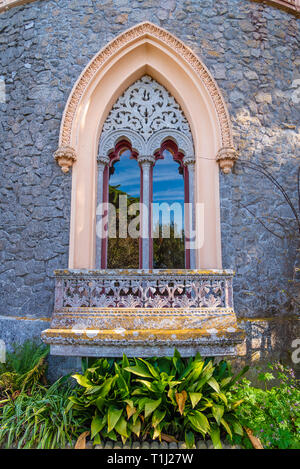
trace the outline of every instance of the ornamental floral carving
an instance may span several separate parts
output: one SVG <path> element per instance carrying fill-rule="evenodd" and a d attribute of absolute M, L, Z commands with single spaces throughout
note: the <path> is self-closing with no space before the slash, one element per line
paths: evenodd
<path fill-rule="evenodd" d="M 222 171 L 226 174 L 230 173 L 234 164 L 238 157 L 237 153 L 235 149 L 231 147 L 227 148 L 226 147 L 220 149 L 217 155 L 217 160 Z"/>
<path fill-rule="evenodd" d="M 215 275 L 209 276 L 185 273 L 161 271 L 140 277 L 138 272 L 131 271 L 131 275 L 119 271 L 107 270 L 105 275 L 94 271 L 90 278 L 85 275 L 68 275 L 67 278 L 57 279 L 56 292 L 56 307 L 69 308 L 87 307 L 108 308 L 181 308 L 206 308 L 215 309 L 232 307 L 232 289 L 230 276 L 221 276 Z"/>
<path fill-rule="evenodd" d="M 176 141 L 179 149 L 189 156 L 194 155 L 192 135 L 189 124 L 179 105 L 171 94 L 160 84 L 150 76 L 145 75 L 128 88 L 118 99 L 112 108 L 104 124 L 100 141 L 99 150 L 99 155 L 106 155 L 113 150 L 117 140 L 124 137 L 130 141 L 134 149 L 141 155 L 152 155 L 158 150 L 165 139 L 170 137 Z"/>
<path fill-rule="evenodd" d="M 68 172 L 70 168 L 76 160 L 76 153 L 75 151 L 72 147 L 66 146 L 62 147 L 59 147 L 54 154 L 54 158 L 57 162 L 61 168 L 64 173 Z"/>

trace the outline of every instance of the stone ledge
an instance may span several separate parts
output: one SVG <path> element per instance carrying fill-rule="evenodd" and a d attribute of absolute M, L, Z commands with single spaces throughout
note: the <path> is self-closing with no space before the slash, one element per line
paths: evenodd
<path fill-rule="evenodd" d="M 171 443 L 154 441 L 148 442 L 149 441 L 128 443 L 123 444 L 120 442 L 107 441 L 101 444 L 93 446 L 92 442 L 87 443 L 87 449 L 122 450 L 177 450 L 175 449 L 183 450 L 187 449 L 185 442 L 181 441 L 177 443 L 172 441 Z M 214 449 L 213 445 L 211 440 L 203 441 L 205 440 L 198 440 L 195 446 L 191 449 L 195 450 L 210 449 Z M 231 445 L 229 442 L 221 441 L 223 449 L 242 449 L 242 447 L 238 445 Z"/>

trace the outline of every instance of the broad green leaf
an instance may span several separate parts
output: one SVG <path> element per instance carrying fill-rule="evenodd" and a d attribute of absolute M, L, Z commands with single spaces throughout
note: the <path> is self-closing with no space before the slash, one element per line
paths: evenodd
<path fill-rule="evenodd" d="M 138 406 L 138 410 L 139 412 L 143 410 L 145 406 L 146 402 L 150 401 L 148 397 L 141 397 L 139 398 L 134 401 L 135 403 L 135 407 Z M 132 394 L 134 394 L 133 392 Z"/>
<path fill-rule="evenodd" d="M 140 436 L 141 424 L 141 423 L 140 419 L 136 419 L 138 420 L 133 424 L 132 423 L 131 428 L 132 432 L 136 434 L 138 438 Z"/>
<path fill-rule="evenodd" d="M 169 389 L 169 390 L 167 394 L 167 395 L 170 399 L 173 405 L 176 406 L 175 394 L 175 390 L 173 389 Z"/>
<path fill-rule="evenodd" d="M 161 442 L 161 434 L 162 428 L 161 424 L 158 424 L 154 429 L 152 440 L 153 438 L 153 440 L 157 438 L 158 436 Z"/>
<path fill-rule="evenodd" d="M 204 377 L 206 375 L 211 375 L 212 372 L 213 374 L 214 369 L 213 364 L 211 360 L 209 360 L 206 364 L 203 369 L 203 373 Z"/>
<path fill-rule="evenodd" d="M 175 348 L 174 350 L 174 354 L 173 357 L 180 358 L 181 358 L 181 355 L 179 351 Z"/>
<path fill-rule="evenodd" d="M 211 396 L 215 398 L 219 398 L 223 401 L 226 406 L 228 405 L 228 403 L 227 398 L 225 394 L 221 392 L 215 392 L 217 393 L 212 393 Z"/>
<path fill-rule="evenodd" d="M 91 439 L 92 439 L 102 430 L 106 423 L 106 419 L 98 415 L 97 415 L 93 417 L 91 424 Z"/>
<path fill-rule="evenodd" d="M 141 383 L 149 389 L 150 391 L 155 392 L 155 389 L 153 387 L 153 383 L 151 382 L 150 381 L 137 379 L 136 382 L 140 382 Z"/>
<path fill-rule="evenodd" d="M 220 428 L 216 426 L 215 426 L 211 429 L 210 434 L 214 448 L 215 449 L 222 449 L 222 446 L 220 438 Z"/>
<path fill-rule="evenodd" d="M 100 412 L 101 412 L 102 409 L 106 401 L 106 399 L 101 397 L 97 398 L 94 402 L 94 403 Z"/>
<path fill-rule="evenodd" d="M 159 375 L 160 376 L 158 372 L 154 367 L 152 364 L 147 361 L 140 358 L 139 357 L 139 362 L 143 362 L 147 367 L 151 374 L 154 378 L 159 379 Z"/>
<path fill-rule="evenodd" d="M 152 426 L 155 428 L 164 418 L 166 414 L 166 410 L 162 411 L 158 409 L 156 409 L 153 414 L 152 419 Z"/>
<path fill-rule="evenodd" d="M 180 376 L 179 379 L 181 380 L 185 378 L 193 369 L 193 361 L 192 356 L 189 361 L 187 366 L 184 371 Z"/>
<path fill-rule="evenodd" d="M 211 377 L 208 381 L 207 384 L 209 385 L 218 393 L 220 392 L 220 388 L 218 382 L 214 379 L 216 378 Z"/>
<path fill-rule="evenodd" d="M 117 441 L 117 436 L 114 430 L 110 431 L 112 432 L 106 433 L 106 435 L 102 435 L 114 441 Z"/>
<path fill-rule="evenodd" d="M 223 418 L 224 411 L 224 407 L 221 405 L 214 404 L 212 408 L 212 413 L 215 419 L 218 424 L 219 426 L 220 424 L 222 416 Z"/>
<path fill-rule="evenodd" d="M 195 444 L 195 440 L 194 433 L 191 431 L 186 431 L 185 434 L 185 440 L 186 446 L 188 449 L 192 449 L 193 448 Z"/>
<path fill-rule="evenodd" d="M 195 381 L 198 380 L 201 374 L 203 369 L 204 363 L 203 361 L 199 362 L 194 362 L 194 368 L 192 372 L 190 374 L 187 379 L 191 381 Z"/>
<path fill-rule="evenodd" d="M 232 440 L 232 433 L 230 428 L 227 422 L 222 418 L 220 421 L 221 423 L 222 424 L 229 435 Z"/>
<path fill-rule="evenodd" d="M 199 431 L 205 434 L 209 429 L 209 423 L 205 415 L 202 413 L 198 411 L 194 411 L 194 414 L 192 414 L 188 415 L 188 418 L 194 427 Z"/>
<path fill-rule="evenodd" d="M 136 411 L 134 415 L 133 413 L 132 419 L 132 423 L 135 424 L 138 419 L 139 419 L 140 415 L 138 411 L 137 412 Z"/>
<path fill-rule="evenodd" d="M 117 377 L 118 376 L 114 376 L 114 377 L 109 378 L 100 386 L 91 386 L 87 389 L 86 394 L 88 395 L 93 394 L 97 392 L 101 398 L 105 398 L 110 391 L 111 389 L 112 384 L 116 381 Z"/>
<path fill-rule="evenodd" d="M 242 434 L 244 434 L 242 425 L 239 422 L 235 421 L 237 422 L 233 422 L 233 429 L 234 433 L 239 435 L 242 436 L 244 435 Z"/>
<path fill-rule="evenodd" d="M 127 438 L 128 437 L 127 428 L 127 423 L 124 417 L 122 416 L 121 416 L 115 426 L 115 430 L 122 436 Z"/>
<path fill-rule="evenodd" d="M 144 365 L 139 365 L 135 366 L 131 366 L 124 368 L 125 370 L 137 375 L 143 377 L 153 378 L 152 374 L 149 371 Z"/>
<path fill-rule="evenodd" d="M 129 361 L 126 355 L 124 354 L 123 353 L 122 363 L 122 367 L 124 368 L 128 366 L 129 366 Z"/>
<path fill-rule="evenodd" d="M 201 378 L 197 381 L 197 385 L 196 390 L 198 393 L 202 388 L 209 380 L 211 377 L 213 373 L 213 370 L 209 370 L 208 372 L 203 375 L 203 372 Z"/>
<path fill-rule="evenodd" d="M 110 433 L 114 428 L 122 414 L 122 409 L 118 409 L 114 407 L 110 406 L 108 410 L 108 433 Z"/>
<path fill-rule="evenodd" d="M 124 403 L 125 401 L 132 409 L 134 406 L 133 400 L 129 399 L 124 399 Z"/>
<path fill-rule="evenodd" d="M 77 383 L 80 385 L 87 388 L 93 385 L 93 383 L 85 376 L 79 374 L 75 374 L 71 376 L 77 381 Z"/>
<path fill-rule="evenodd" d="M 201 399 L 202 397 L 202 393 L 200 393 L 190 392 L 189 394 L 193 409 L 196 406 Z"/>
<path fill-rule="evenodd" d="M 97 445 L 101 443 L 101 438 L 99 433 L 97 434 L 96 434 L 93 440 L 93 445 Z"/>
<path fill-rule="evenodd" d="M 118 373 L 116 382 L 119 389 L 121 393 L 121 395 L 126 396 L 129 394 L 129 389 L 127 383 L 122 374 L 121 369 L 119 373 Z"/>
<path fill-rule="evenodd" d="M 222 388 L 226 386 L 231 381 L 232 377 L 228 377 L 221 380 L 220 388 L 221 387 Z"/>
<path fill-rule="evenodd" d="M 160 405 L 161 401 L 161 399 L 157 399 L 159 400 L 147 400 L 147 402 L 145 404 L 145 418 L 146 418 Z"/>

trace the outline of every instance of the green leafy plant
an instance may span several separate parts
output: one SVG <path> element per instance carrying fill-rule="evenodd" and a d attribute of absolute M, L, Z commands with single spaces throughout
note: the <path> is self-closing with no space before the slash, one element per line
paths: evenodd
<path fill-rule="evenodd" d="M 1 364 L 0 373 L 0 405 L 10 396 L 30 388 L 44 378 L 47 367 L 46 358 L 49 352 L 49 347 L 42 344 L 41 345 L 27 340 L 23 345 L 16 346 L 13 352 L 7 354 L 7 360 L 5 364 Z"/>
<path fill-rule="evenodd" d="M 264 389 L 252 387 L 249 380 L 244 379 L 236 387 L 233 391 L 233 397 L 239 399 L 243 399 L 243 403 L 237 410 L 237 416 L 242 424 L 252 430 L 253 434 L 259 438 L 265 448 L 274 449 L 300 449 L 300 390 L 299 381 L 295 378 L 293 370 L 288 368 L 278 362 L 269 366 L 270 371 L 260 374 L 259 378 L 264 385 Z M 249 441 L 243 438 L 242 442 L 245 447 L 249 447 Z M 275 379 L 280 384 L 271 386 Z"/>
<path fill-rule="evenodd" d="M 13 447 L 26 449 L 35 448 L 41 449 L 64 448 L 68 443 L 71 444 L 74 438 L 78 437 L 84 427 L 85 419 L 77 415 L 76 418 L 71 410 L 66 414 L 65 409 L 68 403 L 70 397 L 74 392 L 66 382 L 66 377 L 57 381 L 49 388 L 36 384 L 32 388 L 30 393 L 22 392 L 14 399 L 10 398 L 0 410 L 0 445 L 9 448 Z"/>
<path fill-rule="evenodd" d="M 210 436 L 216 449 L 221 447 L 220 433 L 225 431 L 231 439 L 234 433 L 242 435 L 243 430 L 235 414 L 241 400 L 233 398 L 228 391 L 245 371 L 234 377 L 229 363 L 225 361 L 215 364 L 212 359 L 203 359 L 198 355 L 188 360 L 182 359 L 177 351 L 170 357 L 147 359 L 128 359 L 125 355 L 121 361 L 111 364 L 105 359 L 98 360 L 81 375 L 77 373 L 74 377 L 82 388 L 77 392 L 77 396 L 71 396 L 67 411 L 73 408 L 91 418 L 91 436 L 95 444 L 100 442 L 102 437 L 114 440 L 121 438 L 123 442 L 132 438 L 167 439 L 172 440 L 184 438 L 188 448 L 194 447 L 195 435 Z"/>

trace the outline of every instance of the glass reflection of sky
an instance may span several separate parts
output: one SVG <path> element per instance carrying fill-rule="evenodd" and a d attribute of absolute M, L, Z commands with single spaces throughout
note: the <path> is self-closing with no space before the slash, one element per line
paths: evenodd
<path fill-rule="evenodd" d="M 120 161 L 116 162 L 114 166 L 115 172 L 110 176 L 109 183 L 110 185 L 115 186 L 120 185 L 119 189 L 125 192 L 134 197 L 140 197 L 140 170 L 137 161 L 129 158 L 131 153 L 128 149 L 120 157 Z"/>
<path fill-rule="evenodd" d="M 184 184 L 183 176 L 178 172 L 179 166 L 173 159 L 172 154 L 168 151 L 164 151 L 164 159 L 157 161 L 154 167 L 153 174 L 153 203 L 155 204 L 167 203 L 171 205 L 175 203 L 179 204 L 174 217 L 174 212 L 171 212 L 171 221 L 174 221 L 179 231 L 183 229 Z M 156 205 L 153 205 L 153 226 L 155 227 L 158 221 L 159 213 Z M 160 223 L 162 219 L 160 215 Z M 179 207 L 180 204 L 181 210 Z"/>
<path fill-rule="evenodd" d="M 166 203 L 170 204 L 177 203 L 181 205 L 181 216 L 175 215 L 175 221 L 180 231 L 183 227 L 184 184 L 183 177 L 178 171 L 180 165 L 174 161 L 171 152 L 165 151 L 163 159 L 157 161 L 153 169 L 153 203 L 156 204 Z M 119 189 L 134 197 L 140 197 L 140 170 L 137 161 L 130 158 L 130 151 L 126 150 L 120 157 L 120 161 L 115 163 L 115 171 L 110 177 L 109 184 L 115 186 L 120 185 Z M 153 226 L 156 226 L 159 216 L 158 208 L 155 204 L 153 207 Z M 174 221 L 174 215 L 171 211 L 171 220 Z M 159 220 L 162 221 L 161 215 Z M 181 222 L 182 215 L 182 224 Z"/>

